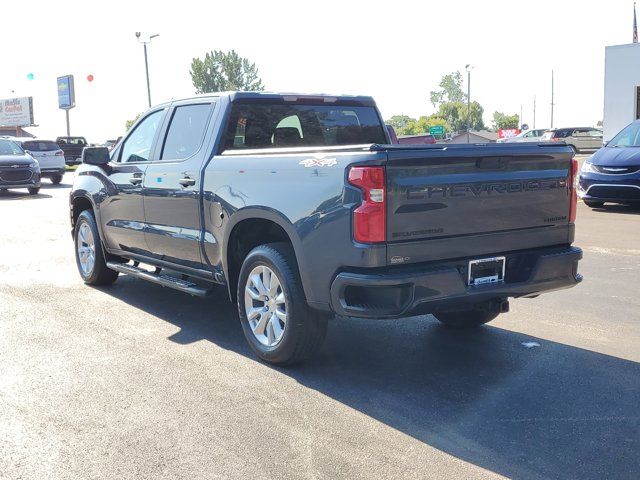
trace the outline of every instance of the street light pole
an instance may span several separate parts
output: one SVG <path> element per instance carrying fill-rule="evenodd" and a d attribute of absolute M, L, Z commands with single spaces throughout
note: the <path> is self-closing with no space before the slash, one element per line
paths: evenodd
<path fill-rule="evenodd" d="M 140 39 L 141 33 L 136 31 L 135 35 L 139 42 L 143 44 L 144 54 L 145 66 L 146 78 L 148 98 L 148 103 L 149 109 L 152 105 L 151 101 L 150 86 L 149 72 L 148 63 L 147 44 L 151 42 L 152 39 L 159 36 L 159 34 L 151 35 L 148 41 L 141 41 Z"/>
<path fill-rule="evenodd" d="M 470 86 L 470 76 L 471 70 L 473 67 L 469 64 L 468 64 L 464 67 L 467 71 L 468 76 L 467 83 L 468 88 L 467 97 L 467 133 L 467 144 L 471 143 L 470 142 Z"/>

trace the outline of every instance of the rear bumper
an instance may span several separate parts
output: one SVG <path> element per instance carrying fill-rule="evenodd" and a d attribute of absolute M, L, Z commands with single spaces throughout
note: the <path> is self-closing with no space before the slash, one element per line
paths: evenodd
<path fill-rule="evenodd" d="M 575 247 L 558 247 L 506 253 L 506 271 L 504 283 L 469 287 L 466 282 L 469 258 L 443 263 L 372 271 L 342 272 L 335 277 L 331 287 L 331 304 L 335 313 L 348 316 L 375 318 L 392 318 L 421 313 L 431 313 L 441 308 L 463 304 L 472 304 L 499 298 L 535 296 L 545 292 L 573 287 L 583 279 L 577 272 L 578 263 L 582 256 L 582 250 Z"/>
<path fill-rule="evenodd" d="M 66 171 L 65 167 L 63 166 L 64 167 L 54 168 L 41 168 L 41 177 L 51 177 L 57 175 L 64 175 Z"/>

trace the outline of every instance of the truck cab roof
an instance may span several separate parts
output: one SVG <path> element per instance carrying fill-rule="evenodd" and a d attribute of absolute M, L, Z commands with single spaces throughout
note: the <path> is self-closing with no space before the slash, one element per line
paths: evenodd
<path fill-rule="evenodd" d="M 213 92 L 194 96 L 181 99 L 177 99 L 159 104 L 158 107 L 170 105 L 179 102 L 187 102 L 191 100 L 197 101 L 198 99 L 216 97 L 227 97 L 231 103 L 254 100 L 255 101 L 281 101 L 284 103 L 315 103 L 320 102 L 328 104 L 367 106 L 376 106 L 374 99 L 370 96 L 365 96 L 338 94 L 317 94 L 286 92 L 266 92 L 244 91 L 227 91 L 225 92 Z"/>

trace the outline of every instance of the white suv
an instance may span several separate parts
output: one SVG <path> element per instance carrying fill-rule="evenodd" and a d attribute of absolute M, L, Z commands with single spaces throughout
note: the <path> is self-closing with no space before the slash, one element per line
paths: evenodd
<path fill-rule="evenodd" d="M 59 184 L 62 180 L 65 170 L 65 160 L 64 153 L 54 141 L 17 137 L 12 139 L 22 147 L 25 152 L 31 155 L 39 164 L 41 172 L 41 177 L 50 179 L 53 184 Z"/>

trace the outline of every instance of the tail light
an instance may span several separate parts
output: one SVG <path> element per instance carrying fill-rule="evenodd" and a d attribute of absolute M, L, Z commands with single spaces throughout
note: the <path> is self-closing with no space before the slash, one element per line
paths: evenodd
<path fill-rule="evenodd" d="M 571 158 L 571 169 L 569 178 L 570 207 L 569 222 L 574 223 L 576 219 L 577 209 L 577 189 L 578 175 L 579 171 L 578 162 L 576 158 Z"/>
<path fill-rule="evenodd" d="M 354 240 L 361 243 L 381 243 L 386 241 L 386 206 L 385 183 L 385 172 L 384 167 L 352 167 L 349 171 L 348 180 L 350 184 L 360 189 L 363 197 L 361 205 L 353 211 L 353 232 Z"/>
<path fill-rule="evenodd" d="M 64 156 L 64 152 L 61 150 L 59 150 L 55 152 L 55 156 Z"/>

